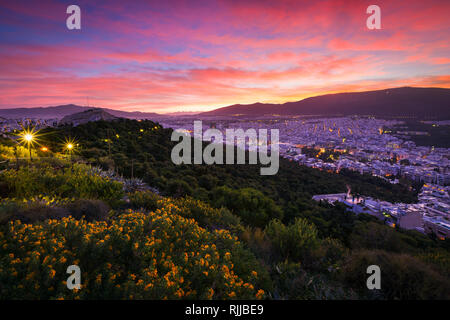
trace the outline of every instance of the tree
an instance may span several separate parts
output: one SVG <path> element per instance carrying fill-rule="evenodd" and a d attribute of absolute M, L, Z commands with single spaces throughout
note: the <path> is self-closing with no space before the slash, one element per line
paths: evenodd
<path fill-rule="evenodd" d="M 253 226 L 263 227 L 272 219 L 276 218 L 281 219 L 283 214 L 281 210 L 272 199 L 266 196 L 261 192 L 252 188 L 246 188 L 234 190 L 224 186 L 213 189 L 212 195 L 212 202 L 215 206 L 220 207 L 222 206 L 227 208 L 240 217 L 246 223 Z"/>

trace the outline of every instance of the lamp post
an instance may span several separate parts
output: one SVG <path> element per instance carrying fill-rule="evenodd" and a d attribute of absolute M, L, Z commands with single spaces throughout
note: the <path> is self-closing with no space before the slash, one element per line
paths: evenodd
<path fill-rule="evenodd" d="M 23 137 L 27 144 L 28 149 L 29 153 L 30 161 L 32 161 L 31 145 L 33 141 L 34 137 L 32 133 L 25 133 Z"/>
<path fill-rule="evenodd" d="M 72 143 L 71 144 L 70 142 L 66 144 L 66 150 L 68 151 L 71 162 L 72 160 L 72 151 L 74 147 Z"/>

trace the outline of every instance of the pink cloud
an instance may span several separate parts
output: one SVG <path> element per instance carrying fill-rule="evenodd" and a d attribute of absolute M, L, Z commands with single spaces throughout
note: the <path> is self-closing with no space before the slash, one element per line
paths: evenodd
<path fill-rule="evenodd" d="M 87 97 L 98 106 L 154 111 L 205 110 L 230 104 L 261 101 L 276 102 L 290 101 L 308 96 L 339 91 L 374 89 L 400 85 L 449 86 L 450 49 L 448 40 L 450 25 L 447 15 L 450 10 L 450 2 L 436 0 L 424 1 L 377 1 L 382 11 L 382 30 L 369 31 L 365 26 L 367 2 L 358 0 L 316 1 L 181 1 L 174 3 L 136 1 L 132 3 L 113 1 L 96 4 L 89 1 L 80 1 L 84 21 L 81 32 L 71 33 L 64 29 L 65 6 L 58 2 L 48 0 L 39 4 L 11 2 L 0 5 L 11 14 L 0 19 L 7 27 L 4 32 L 10 38 L 0 44 L 0 107 L 38 106 L 71 103 L 85 104 Z"/>

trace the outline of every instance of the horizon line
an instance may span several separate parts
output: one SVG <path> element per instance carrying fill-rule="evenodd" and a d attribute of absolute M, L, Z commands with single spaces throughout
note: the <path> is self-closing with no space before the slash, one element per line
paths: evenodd
<path fill-rule="evenodd" d="M 321 94 L 315 95 L 307 96 L 299 100 L 287 100 L 283 102 L 264 102 L 258 101 L 250 103 L 236 103 L 223 106 L 215 107 L 209 110 L 197 111 L 193 110 L 185 111 L 177 111 L 165 112 L 147 111 L 135 110 L 131 111 L 127 110 L 117 109 L 117 107 L 110 107 L 88 106 L 79 104 L 71 103 L 62 104 L 56 105 L 42 106 L 32 107 L 7 107 L 9 108 L 0 107 L 0 110 L 27 109 L 43 109 L 60 107 L 67 106 L 74 106 L 86 108 L 99 109 L 108 109 L 121 112 L 136 113 L 134 112 L 143 113 L 154 113 L 164 115 L 179 113 L 194 113 L 196 114 L 214 111 L 220 109 L 238 105 L 244 106 L 248 106 L 256 104 L 265 104 L 282 105 L 288 103 L 295 102 L 299 102 L 309 98 L 331 95 L 343 94 L 348 93 L 356 93 L 389 90 L 393 89 L 410 88 L 437 89 L 450 89 L 450 87 L 423 86 L 405 85 L 404 86 L 384 88 L 385 89 L 361 90 L 356 90 L 332 91 Z"/>

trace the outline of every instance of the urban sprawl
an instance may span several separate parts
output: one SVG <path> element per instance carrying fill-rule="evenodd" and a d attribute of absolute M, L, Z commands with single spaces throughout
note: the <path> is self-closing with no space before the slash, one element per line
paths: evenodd
<path fill-rule="evenodd" d="M 341 118 L 310 118 L 243 120 L 213 120 L 203 121 L 204 129 L 213 128 L 220 130 L 224 133 L 226 129 L 279 129 L 279 155 L 305 166 L 337 173 L 343 169 L 374 175 L 394 184 L 399 183 L 399 179 L 407 179 L 412 182 L 423 183 L 418 198 L 418 202 L 413 204 L 391 203 L 359 194 L 351 194 L 350 188 L 346 193 L 316 195 L 312 198 L 317 201 L 340 202 L 348 206 L 349 210 L 357 214 L 364 212 L 377 217 L 390 226 L 434 234 L 441 239 L 450 237 L 450 199 L 449 194 L 450 170 L 450 150 L 446 148 L 436 148 L 432 146 L 418 146 L 408 137 L 424 133 L 405 130 L 394 135 L 390 129 L 396 126 L 401 128 L 402 121 L 377 119 L 370 117 L 343 117 Z M 0 119 L 0 124 L 4 132 L 19 130 L 25 124 L 39 127 L 54 126 L 58 125 L 58 119 Z M 193 119 L 168 118 L 160 121 L 163 126 L 178 129 L 182 128 L 189 132 L 193 131 Z M 448 121 L 433 122 L 437 125 L 449 125 Z"/>
<path fill-rule="evenodd" d="M 418 196 L 418 202 L 414 204 L 390 203 L 359 194 L 351 195 L 349 189 L 347 193 L 316 195 L 312 198 L 318 201 L 341 202 L 347 205 L 350 210 L 357 214 L 363 212 L 377 217 L 390 226 L 416 230 L 425 233 L 434 233 L 437 237 L 442 239 L 450 237 L 450 217 L 449 213 L 450 203 L 449 191 L 450 173 L 450 150 L 446 148 L 436 148 L 432 146 L 417 146 L 408 136 L 425 133 L 405 130 L 393 135 L 389 128 L 402 125 L 402 121 L 377 119 L 370 117 L 345 117 L 339 118 L 241 120 L 219 120 L 203 121 L 204 129 L 215 128 L 223 132 L 227 129 L 278 129 L 280 156 L 310 167 L 337 173 L 343 169 L 356 171 L 362 174 L 371 174 L 394 184 L 399 183 L 399 179 L 406 179 L 423 185 Z M 163 120 L 163 126 L 178 129 L 182 128 L 191 133 L 193 129 L 193 120 Z M 446 121 L 436 122 L 436 125 L 450 125 Z M 255 146 L 245 146 L 250 149 Z"/>

